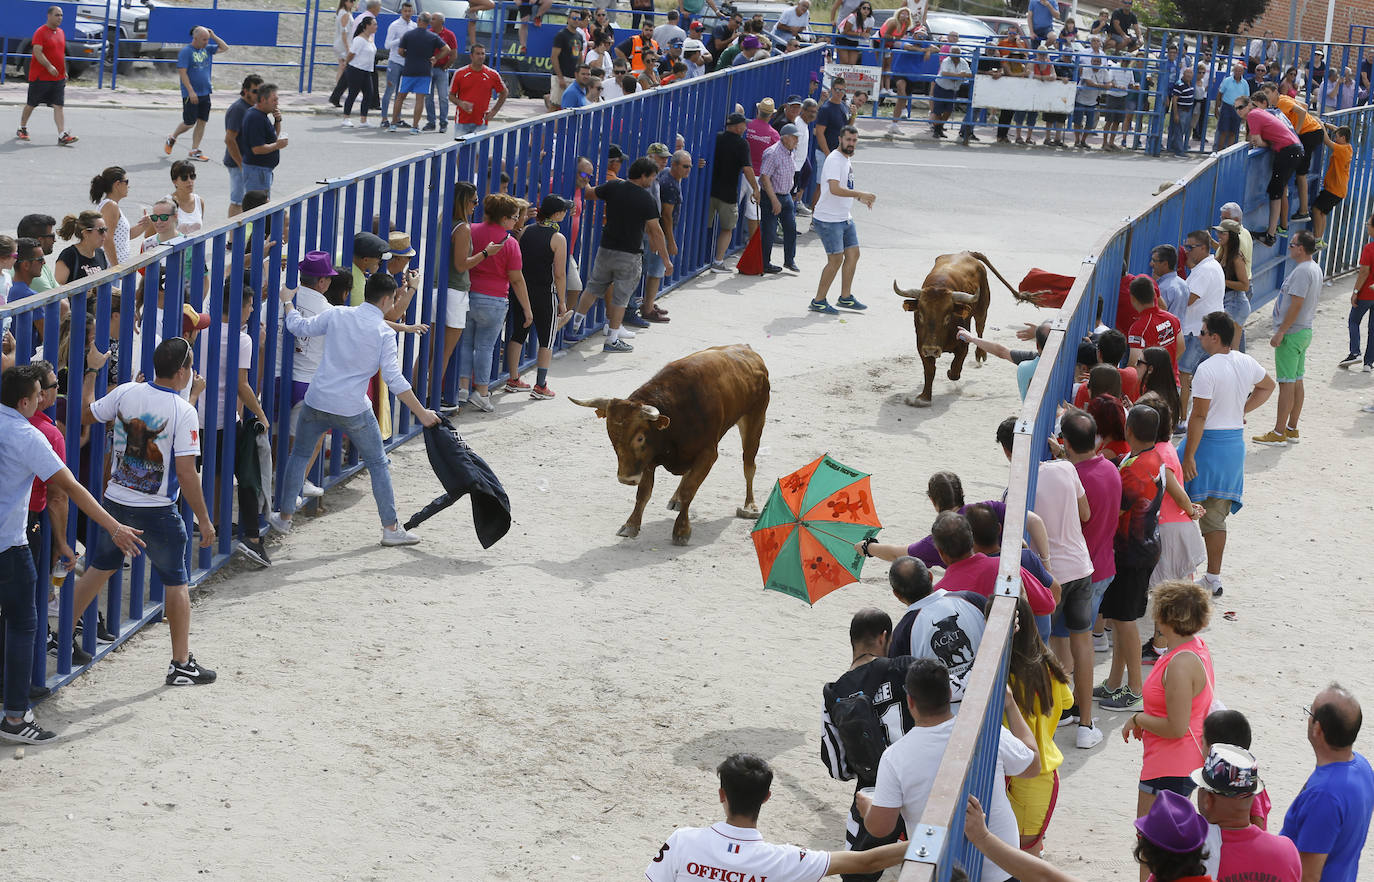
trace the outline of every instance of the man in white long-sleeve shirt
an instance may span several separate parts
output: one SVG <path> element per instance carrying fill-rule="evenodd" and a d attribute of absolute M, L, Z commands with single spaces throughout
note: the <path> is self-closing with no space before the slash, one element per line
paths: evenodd
<path fill-rule="evenodd" d="M 389 123 L 385 117 L 388 108 L 392 107 L 391 100 L 393 95 L 399 88 L 404 57 L 397 51 L 402 37 L 419 25 L 414 18 L 414 6 L 411 0 L 406 0 L 401 5 L 399 11 L 400 17 L 389 24 L 384 42 L 384 46 L 388 53 L 388 59 L 385 91 L 381 103 L 383 118 L 380 125 L 385 126 Z"/>
<path fill-rule="evenodd" d="M 439 422 L 439 416 L 421 404 L 401 371 L 398 361 L 395 335 L 385 323 L 385 313 L 394 306 L 396 282 L 388 273 L 376 273 L 367 280 L 363 303 L 355 307 L 334 307 L 306 319 L 293 309 L 294 290 L 284 288 L 281 294 L 287 331 L 298 337 L 324 336 L 323 356 L 307 392 L 296 428 L 296 440 L 287 464 L 282 492 L 283 510 L 268 517 L 273 529 L 288 533 L 314 446 L 323 433 L 333 428 L 349 435 L 370 474 L 374 495 L 383 527 L 382 545 L 412 545 L 420 538 L 399 526 L 388 465 L 378 423 L 366 394 L 368 382 L 379 370 L 388 387 L 427 428 Z"/>

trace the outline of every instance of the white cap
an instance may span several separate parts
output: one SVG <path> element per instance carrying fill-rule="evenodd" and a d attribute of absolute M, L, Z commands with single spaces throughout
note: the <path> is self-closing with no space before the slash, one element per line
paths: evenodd
<path fill-rule="evenodd" d="M 683 52 L 687 53 L 695 51 L 700 52 L 706 51 L 704 45 L 700 40 L 692 38 L 685 41 L 683 45 Z"/>

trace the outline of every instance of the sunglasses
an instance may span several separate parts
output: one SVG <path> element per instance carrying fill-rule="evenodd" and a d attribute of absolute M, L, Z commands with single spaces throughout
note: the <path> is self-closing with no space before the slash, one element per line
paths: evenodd
<path fill-rule="evenodd" d="M 42 391 L 46 391 L 57 388 L 59 385 L 59 383 L 55 381 L 51 383 L 40 383 L 40 387 Z"/>
<path fill-rule="evenodd" d="M 130 183 L 129 179 L 125 178 L 120 178 L 116 183 L 128 184 Z"/>
<path fill-rule="evenodd" d="M 197 178 L 197 174 L 194 171 L 189 173 L 184 173 L 177 175 L 178 179 L 194 180 Z"/>
<path fill-rule="evenodd" d="M 102 227 L 88 228 L 87 232 L 95 232 L 100 234 L 104 234 L 108 231 L 108 227 L 104 226 L 100 226 Z"/>
<path fill-rule="evenodd" d="M 150 214 L 149 218 L 154 221 L 168 221 L 174 216 L 169 213 L 163 213 L 161 214 Z"/>

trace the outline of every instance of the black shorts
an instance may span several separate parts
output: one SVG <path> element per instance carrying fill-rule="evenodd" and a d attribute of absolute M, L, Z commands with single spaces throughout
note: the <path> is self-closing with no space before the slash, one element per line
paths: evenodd
<path fill-rule="evenodd" d="M 1342 201 L 1343 197 L 1335 195 L 1328 190 L 1322 189 L 1313 202 L 1311 207 L 1325 215 L 1330 215 L 1338 205 Z"/>
<path fill-rule="evenodd" d="M 532 2 L 521 2 L 518 7 L 518 17 L 522 19 L 529 19 L 533 17 L 534 13 L 534 7 Z"/>
<path fill-rule="evenodd" d="M 26 102 L 27 106 L 34 107 L 45 105 L 53 107 L 64 107 L 66 80 L 61 81 L 31 81 L 28 86 Z"/>
<path fill-rule="evenodd" d="M 534 318 L 529 327 L 524 326 L 522 310 L 513 303 L 507 317 L 507 343 L 519 343 L 522 347 L 528 339 L 531 330 L 535 331 L 540 348 L 551 348 L 557 319 L 557 294 L 552 291 L 542 295 L 534 291 L 529 291 L 531 312 Z"/>
<path fill-rule="evenodd" d="M 1267 195 L 1270 200 L 1277 200 L 1282 198 L 1289 182 L 1303 160 L 1304 154 L 1301 146 L 1295 144 L 1286 147 L 1274 155 L 1272 167 L 1272 174 L 1267 189 Z"/>
<path fill-rule="evenodd" d="M 860 48 L 857 38 L 845 36 L 837 36 L 834 41 L 836 46 L 841 48 L 854 49 Z"/>
<path fill-rule="evenodd" d="M 1062 584 L 1061 599 L 1053 613 L 1054 622 L 1071 633 L 1082 633 L 1091 631 L 1094 621 L 1092 598 L 1092 582 L 1091 575 Z"/>
<path fill-rule="evenodd" d="M 1136 621 L 1145 615 L 1147 607 L 1149 579 L 1152 569 L 1124 567 L 1119 568 L 1113 580 L 1106 590 L 1101 603 L 1100 613 L 1104 618 L 1119 621 Z"/>
<path fill-rule="evenodd" d="M 1310 172 L 1311 159 L 1316 152 L 1324 143 L 1324 133 L 1321 129 L 1299 135 L 1299 140 L 1303 149 L 1303 157 L 1296 170 L 1297 174 L 1306 175 Z"/>
<path fill-rule="evenodd" d="M 184 125 L 193 126 L 197 121 L 204 122 L 209 120 L 211 105 L 211 95 L 206 95 L 197 96 L 197 101 L 193 103 L 183 98 L 183 111 L 182 120 Z"/>

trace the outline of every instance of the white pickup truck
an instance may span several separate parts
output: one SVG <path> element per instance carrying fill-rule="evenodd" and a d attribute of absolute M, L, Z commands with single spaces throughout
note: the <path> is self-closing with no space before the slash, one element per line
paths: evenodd
<path fill-rule="evenodd" d="M 107 28 L 107 38 L 112 46 L 118 41 L 119 72 L 129 72 L 137 58 L 175 58 L 182 45 L 147 42 L 146 38 L 151 9 L 157 5 L 153 0 L 97 0 L 97 2 L 79 2 L 77 10 L 79 20 L 92 23 Z M 106 63 L 107 68 L 111 66 L 113 59 L 107 52 Z"/>

